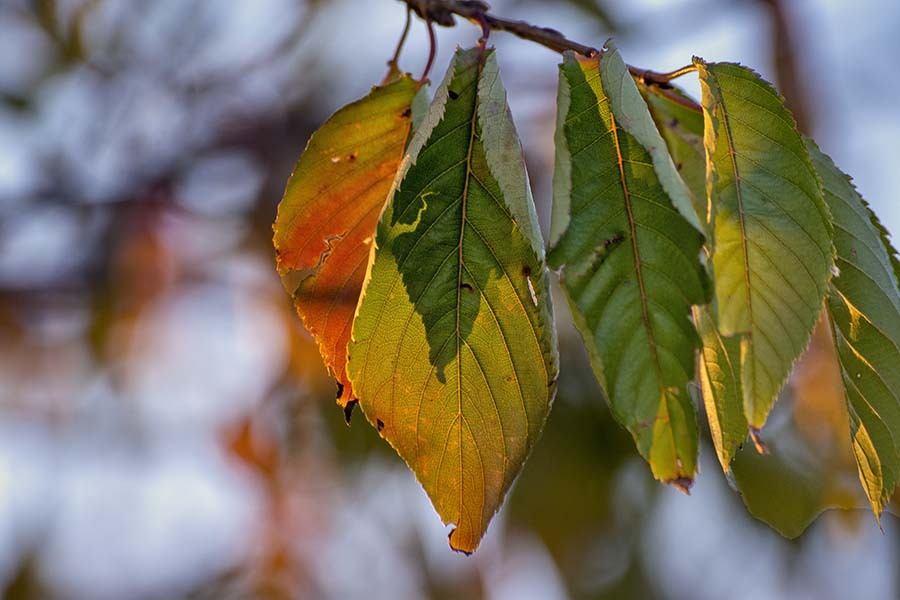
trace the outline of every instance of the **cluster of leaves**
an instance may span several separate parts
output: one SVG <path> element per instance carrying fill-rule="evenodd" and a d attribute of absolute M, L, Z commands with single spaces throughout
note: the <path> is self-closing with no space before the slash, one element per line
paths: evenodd
<path fill-rule="evenodd" d="M 830 326 L 844 385 L 859 476 L 877 517 L 900 480 L 900 267 L 883 228 L 845 175 L 798 128 L 775 89 L 749 68 L 694 59 L 702 88 L 702 111 L 676 88 L 649 85 L 635 78 L 610 42 L 591 59 L 567 52 L 560 67 L 551 238 L 546 258 L 519 141 L 510 114 L 494 51 L 481 46 L 458 51 L 429 103 L 424 84 L 396 72 L 364 98 L 339 110 L 312 136 L 287 187 L 274 228 L 278 269 L 339 388 L 338 399 L 348 419 L 355 403 L 416 474 L 444 522 L 456 524 L 449 541 L 454 550 L 473 552 L 540 434 L 554 397 L 559 364 L 548 269 L 555 269 L 614 417 L 630 432 L 656 478 L 687 491 L 698 469 L 698 410 L 691 392 L 699 387 L 717 455 L 727 475 L 739 445 L 757 435 L 820 318 Z"/>

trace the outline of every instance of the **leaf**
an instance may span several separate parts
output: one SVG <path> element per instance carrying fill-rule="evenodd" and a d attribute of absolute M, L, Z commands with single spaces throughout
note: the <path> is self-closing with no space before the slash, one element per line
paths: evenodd
<path fill-rule="evenodd" d="M 402 75 L 390 83 L 373 89 L 369 95 L 338 110 L 310 139 L 289 181 L 274 225 L 277 268 L 303 322 L 316 341 L 326 365 L 339 384 L 338 402 L 348 415 L 357 397 L 346 374 L 346 349 L 356 306 L 363 283 L 369 252 L 368 245 L 402 157 L 410 129 L 412 105 L 418 86 L 411 78 Z"/>
<path fill-rule="evenodd" d="M 552 266 L 562 268 L 563 286 L 596 375 L 609 399 L 614 415 L 631 433 L 641 454 L 647 459 L 656 478 L 688 489 L 697 468 L 697 415 L 686 385 L 694 376 L 694 355 L 700 340 L 690 320 L 691 305 L 707 303 L 709 283 L 699 259 L 703 236 L 673 205 L 664 182 L 678 190 L 677 173 L 655 154 L 666 148 L 660 138 L 651 151 L 640 141 L 654 138 L 647 129 L 653 126 L 646 108 L 614 47 L 597 59 L 584 59 L 567 52 L 561 65 L 556 138 L 557 152 L 554 180 L 553 245 L 549 259 Z"/>
<path fill-rule="evenodd" d="M 850 181 L 812 141 L 807 140 L 807 146 L 815 166 L 822 179 L 826 200 L 834 217 L 838 275 L 833 280 L 827 304 L 832 326 L 850 418 L 851 436 L 860 479 L 876 516 L 880 515 L 900 481 L 900 292 L 896 268 L 896 252 L 890 245 L 886 232 Z"/>
<path fill-rule="evenodd" d="M 701 222 L 705 223 L 707 215 L 706 174 L 706 165 L 703 141 L 704 124 L 702 114 L 661 94 L 657 86 L 649 86 L 641 85 L 640 89 L 656 125 L 665 141 L 676 168 L 689 190 L 693 207 Z M 666 91 L 673 96 L 689 99 L 687 95 L 678 88 L 673 87 Z"/>
<path fill-rule="evenodd" d="M 742 394 L 740 386 L 740 341 L 736 338 L 724 338 L 719 332 L 716 324 L 714 306 L 695 306 L 693 312 L 695 325 L 702 341 L 698 367 L 701 394 L 713 443 L 721 466 L 726 474 L 731 473 L 731 463 L 748 434 L 747 420 L 744 415 Z M 641 90 L 679 172 L 691 191 L 694 208 L 705 223 L 707 215 L 706 176 L 706 160 L 703 142 L 704 122 L 702 114 L 672 99 L 673 96 L 688 99 L 687 95 L 676 88 L 667 90 L 672 96 L 663 95 L 656 86 L 642 86 Z"/>
<path fill-rule="evenodd" d="M 704 62 L 696 58 L 703 94 L 709 195 L 713 236 L 712 268 L 715 279 L 718 329 L 725 337 L 740 336 L 741 384 L 745 414 L 753 430 L 761 428 L 792 367 L 807 345 L 821 310 L 833 262 L 832 227 L 819 182 L 794 121 L 774 89 L 751 70 L 734 64 Z"/>
<path fill-rule="evenodd" d="M 713 310 L 710 306 L 694 307 L 694 320 L 702 341 L 702 347 L 699 359 L 699 376 L 702 396 L 708 420 L 711 435 L 718 459 L 725 473 L 730 473 L 732 460 L 748 434 L 748 424 L 743 410 L 742 395 L 740 384 L 740 344 L 737 338 L 724 338 L 719 332 L 714 319 Z"/>
<path fill-rule="evenodd" d="M 457 525 L 449 537 L 452 549 L 473 552 L 543 428 L 555 390 L 558 365 L 555 334 L 543 251 L 521 150 L 510 115 L 493 50 L 458 50 L 420 128 L 416 131 L 377 230 L 376 241 L 349 348 L 349 373 L 366 416 L 414 471 L 444 522 Z"/>

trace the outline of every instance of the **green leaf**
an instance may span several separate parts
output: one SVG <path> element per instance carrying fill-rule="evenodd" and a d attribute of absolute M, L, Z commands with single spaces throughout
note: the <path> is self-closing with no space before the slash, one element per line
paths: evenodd
<path fill-rule="evenodd" d="M 879 516 L 900 481 L 900 292 L 896 268 L 896 252 L 890 245 L 886 232 L 851 182 L 813 142 L 807 141 L 810 156 L 822 179 L 826 200 L 834 217 L 838 275 L 832 282 L 827 304 L 839 360 L 850 417 L 851 437 L 860 478 L 875 514 Z"/>
<path fill-rule="evenodd" d="M 650 109 L 651 114 L 665 142 L 677 170 L 686 184 L 691 196 L 692 205 L 701 222 L 706 223 L 707 211 L 706 176 L 706 163 L 703 142 L 704 123 L 702 113 L 687 107 L 686 102 L 693 102 L 684 92 L 674 87 L 666 90 L 667 96 L 656 86 L 641 85 L 640 89 Z M 684 103 L 677 102 L 673 98 L 684 99 Z"/>
<path fill-rule="evenodd" d="M 725 338 L 719 332 L 714 319 L 713 310 L 710 306 L 694 307 L 695 324 L 702 340 L 702 347 L 699 359 L 699 374 L 702 396 L 712 438 L 718 459 L 725 473 L 730 473 L 732 461 L 737 451 L 748 436 L 748 425 L 743 409 L 742 396 L 740 384 L 740 341 L 736 338 Z"/>
<path fill-rule="evenodd" d="M 353 318 L 364 279 L 369 250 L 368 245 L 403 155 L 409 134 L 414 97 L 422 98 L 417 82 L 402 75 L 386 85 L 374 88 L 367 96 L 340 109 L 312 135 L 287 185 L 274 226 L 274 241 L 278 271 L 305 325 L 315 339 L 327 367 L 339 383 L 338 401 L 348 418 L 356 397 L 346 373 L 346 350 Z"/>
<path fill-rule="evenodd" d="M 555 333 L 542 245 L 521 150 L 510 115 L 493 50 L 458 50 L 423 122 L 416 131 L 377 230 L 367 281 L 357 312 L 348 353 L 350 376 L 366 416 L 414 471 L 444 522 L 457 525 L 449 536 L 452 549 L 473 552 L 543 428 L 555 390 L 558 366 Z"/>
<path fill-rule="evenodd" d="M 567 52 L 560 68 L 556 169 L 554 176 L 553 248 L 550 254 L 550 265 L 562 268 L 563 285 L 576 323 L 590 354 L 594 371 L 609 399 L 615 417 L 631 432 L 642 455 L 647 459 L 656 478 L 688 488 L 696 471 L 697 433 L 696 411 L 686 385 L 694 376 L 694 356 L 700 340 L 690 320 L 691 305 L 708 301 L 709 283 L 699 258 L 704 236 L 675 207 L 667 192 L 670 188 L 682 196 L 682 209 L 691 205 L 669 159 L 659 154 L 666 148 L 654 128 L 647 109 L 615 48 L 607 50 L 600 59 L 584 59 Z"/>
<path fill-rule="evenodd" d="M 740 385 L 740 343 L 738 337 L 724 338 L 716 327 L 714 306 L 695 306 L 693 310 L 695 324 L 702 341 L 698 367 L 701 394 L 704 404 L 712 440 L 723 471 L 727 474 L 731 472 L 731 463 L 737 451 L 748 435 L 748 427 L 743 408 L 743 400 Z M 707 214 L 706 175 L 706 160 L 703 142 L 704 122 L 702 113 L 687 106 L 689 99 L 681 90 L 674 88 L 663 91 L 656 86 L 641 86 L 642 92 L 678 170 L 692 194 L 694 208 L 705 223 Z"/>
<path fill-rule="evenodd" d="M 725 337 L 740 336 L 741 384 L 745 414 L 752 429 L 760 429 L 796 360 L 806 347 L 822 307 L 833 262 L 832 227 L 819 182 L 794 120 L 775 90 L 751 70 L 734 64 L 710 63 L 695 58 L 703 93 L 708 179 L 713 240 L 712 266 L 715 279 L 718 329 Z"/>

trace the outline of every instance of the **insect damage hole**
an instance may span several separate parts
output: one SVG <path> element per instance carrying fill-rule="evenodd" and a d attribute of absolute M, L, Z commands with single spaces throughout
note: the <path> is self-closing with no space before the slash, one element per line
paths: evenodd
<path fill-rule="evenodd" d="M 348 426 L 350 426 L 353 412 L 358 403 L 358 399 L 352 399 L 348 401 L 343 410 L 345 421 Z"/>
<path fill-rule="evenodd" d="M 535 287 L 531 277 L 532 273 L 531 269 L 528 265 L 524 265 L 522 269 L 522 273 L 525 278 L 531 299 L 534 306 L 537 307 L 539 302 Z"/>

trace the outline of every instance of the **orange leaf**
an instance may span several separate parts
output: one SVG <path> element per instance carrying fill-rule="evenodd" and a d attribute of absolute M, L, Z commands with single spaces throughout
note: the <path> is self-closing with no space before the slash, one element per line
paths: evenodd
<path fill-rule="evenodd" d="M 300 316 L 317 343 L 325 364 L 338 383 L 338 403 L 348 417 L 356 398 L 346 374 L 346 351 L 356 306 L 365 276 L 370 246 L 378 219 L 403 155 L 411 124 L 411 106 L 419 84 L 406 76 L 402 76 L 385 85 L 373 88 L 369 95 L 340 109 L 312 136 L 289 181 L 274 224 L 274 241 L 278 270 Z"/>

